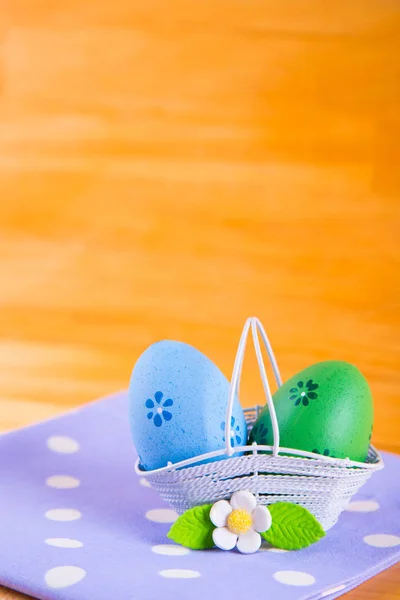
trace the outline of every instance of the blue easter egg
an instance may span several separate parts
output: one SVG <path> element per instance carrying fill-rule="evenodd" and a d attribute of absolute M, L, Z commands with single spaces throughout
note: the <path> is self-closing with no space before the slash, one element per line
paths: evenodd
<path fill-rule="evenodd" d="M 140 356 L 133 369 L 129 389 L 129 407 L 132 438 L 140 459 L 141 466 L 146 470 L 152 470 L 166 466 L 169 461 L 174 463 L 225 447 L 225 427 L 226 411 L 229 393 L 229 382 L 215 364 L 197 349 L 185 343 L 174 341 L 161 341 L 152 345 Z M 247 445 L 247 428 L 243 411 L 237 398 L 235 398 L 232 415 L 230 435 L 234 446 Z"/>

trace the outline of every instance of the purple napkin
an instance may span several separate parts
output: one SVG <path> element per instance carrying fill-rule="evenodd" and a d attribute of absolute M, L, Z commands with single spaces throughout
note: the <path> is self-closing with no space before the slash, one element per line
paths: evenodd
<path fill-rule="evenodd" d="M 151 600 L 184 598 L 203 600 L 211 595 L 217 600 L 251 597 L 255 599 L 269 597 L 281 600 L 335 598 L 398 561 L 400 556 L 400 457 L 384 453 L 385 469 L 374 474 L 325 538 L 315 545 L 297 552 L 285 552 L 269 549 L 248 556 L 219 550 L 189 551 L 170 542 L 165 535 L 176 515 L 134 472 L 135 453 L 130 437 L 126 394 L 119 394 L 53 420 L 0 437 L 0 583 L 44 600 Z"/>

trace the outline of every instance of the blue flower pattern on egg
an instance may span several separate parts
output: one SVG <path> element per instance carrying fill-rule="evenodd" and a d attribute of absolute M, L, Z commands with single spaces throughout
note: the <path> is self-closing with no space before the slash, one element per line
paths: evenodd
<path fill-rule="evenodd" d="M 154 425 L 157 427 L 161 427 L 163 423 L 163 419 L 166 421 L 171 421 L 172 417 L 172 413 L 164 409 L 173 406 L 173 401 L 171 398 L 167 398 L 163 403 L 162 400 L 164 395 L 161 391 L 157 391 L 154 395 L 154 400 L 150 398 L 146 400 L 145 405 L 149 412 L 147 413 L 147 417 L 149 420 L 153 419 Z"/>
<path fill-rule="evenodd" d="M 237 445 L 240 445 L 242 440 L 241 441 L 240 430 L 240 425 L 238 424 L 235 425 L 236 421 L 234 417 L 231 417 L 231 425 L 230 436 L 231 446 L 235 446 L 235 441 Z M 226 421 L 223 421 L 220 426 L 221 430 L 225 433 L 225 427 Z M 226 437 L 225 439 L 225 435 L 223 435 L 223 440 L 225 443 Z"/>

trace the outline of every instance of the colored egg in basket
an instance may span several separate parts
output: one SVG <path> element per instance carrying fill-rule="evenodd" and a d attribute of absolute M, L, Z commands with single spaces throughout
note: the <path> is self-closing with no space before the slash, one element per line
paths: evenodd
<path fill-rule="evenodd" d="M 367 458 L 373 423 L 373 405 L 371 391 L 365 378 L 355 366 L 342 361 L 326 361 L 308 367 L 284 383 L 275 393 L 273 397 L 279 427 L 281 447 L 298 449 L 336 458 L 348 458 L 355 461 L 364 462 Z M 267 405 L 260 414 L 251 432 L 250 443 L 255 441 L 259 444 L 273 445 L 273 434 L 269 410 Z"/>
<path fill-rule="evenodd" d="M 209 452 L 225 448 L 225 418 L 230 385 L 227 379 L 213 362 L 194 347 L 178 341 L 162 341 L 152 345 L 140 356 L 133 369 L 129 389 L 129 407 L 132 438 L 139 456 L 141 467 L 147 471 L 167 466 L 167 462 L 176 463 Z M 244 414 L 237 398 L 235 398 L 230 426 L 230 438 L 233 446 L 245 446 L 247 439 L 247 432 Z"/>

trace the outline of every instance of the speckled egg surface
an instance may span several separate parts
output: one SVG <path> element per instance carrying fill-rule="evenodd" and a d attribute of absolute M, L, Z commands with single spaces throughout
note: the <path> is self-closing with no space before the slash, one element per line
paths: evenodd
<path fill-rule="evenodd" d="M 312 365 L 285 382 L 273 396 L 279 426 L 281 447 L 292 448 L 318 453 L 322 455 L 364 462 L 367 456 L 373 425 L 373 405 L 371 391 L 365 378 L 355 366 L 342 361 L 327 361 Z M 272 426 L 267 405 L 261 413 L 251 432 L 250 442 L 255 441 L 260 444 L 273 445 Z"/>
<path fill-rule="evenodd" d="M 149 470 L 164 467 L 169 461 L 174 463 L 225 447 L 225 418 L 229 392 L 229 381 L 212 361 L 194 347 L 178 341 L 162 341 L 152 345 L 140 356 L 133 369 L 129 389 L 129 406 L 132 437 L 143 468 Z M 246 424 L 243 411 L 236 397 L 233 409 L 230 435 L 234 446 L 245 445 L 247 436 Z"/>

